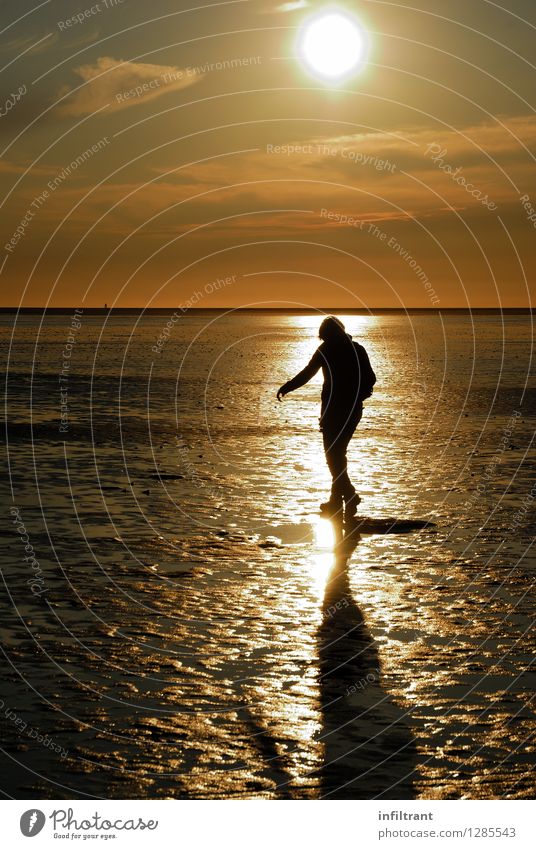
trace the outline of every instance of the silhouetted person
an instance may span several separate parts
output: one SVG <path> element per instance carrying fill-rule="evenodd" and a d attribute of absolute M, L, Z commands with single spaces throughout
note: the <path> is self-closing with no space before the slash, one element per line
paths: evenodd
<path fill-rule="evenodd" d="M 332 478 L 332 487 L 329 501 L 321 505 L 321 510 L 328 515 L 336 515 L 344 507 L 346 516 L 354 516 L 360 499 L 348 475 L 347 468 L 347 447 L 363 414 L 363 401 L 371 395 L 376 379 L 366 351 L 362 345 L 353 341 L 340 320 L 333 316 L 329 316 L 323 320 L 319 330 L 319 336 L 322 342 L 307 366 L 291 380 L 281 386 L 277 393 L 278 399 L 306 384 L 322 368 L 324 379 L 321 397 L 321 411 L 320 422 L 326 459 Z"/>

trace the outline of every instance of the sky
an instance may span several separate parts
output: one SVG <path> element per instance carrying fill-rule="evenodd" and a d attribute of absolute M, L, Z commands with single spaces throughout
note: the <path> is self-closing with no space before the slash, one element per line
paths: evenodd
<path fill-rule="evenodd" d="M 536 11 L 533 0 L 390 0 L 336 3 L 360 22 L 369 43 L 367 60 L 358 73 L 334 85 L 317 78 L 301 62 L 296 45 L 301 26 L 334 5 L 328 2 L 235 0 L 225 2 L 112 0 L 70 2 L 3 0 L 1 21 L 0 168 L 0 306 L 160 307 L 289 306 L 300 308 L 531 307 L 535 288 L 536 173 L 535 57 Z"/>

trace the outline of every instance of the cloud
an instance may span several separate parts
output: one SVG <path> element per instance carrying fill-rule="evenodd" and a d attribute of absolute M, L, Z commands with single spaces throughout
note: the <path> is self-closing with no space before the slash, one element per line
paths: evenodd
<path fill-rule="evenodd" d="M 276 9 L 276 11 L 283 12 L 291 12 L 296 10 L 303 9 L 309 7 L 309 3 L 305 0 L 294 0 L 291 2 L 286 2 L 280 5 Z"/>
<path fill-rule="evenodd" d="M 311 4 L 306 0 L 288 0 L 288 2 L 279 3 L 279 4 L 275 6 L 270 3 L 268 6 L 264 6 L 258 9 L 258 14 L 265 15 L 272 15 L 275 13 L 290 13 L 310 8 Z"/>
<path fill-rule="evenodd" d="M 449 236 L 457 228 L 454 211 L 484 227 L 496 217 L 425 154 L 429 144 L 439 144 L 448 151 L 444 158 L 455 168 L 461 166 L 465 177 L 500 207 L 502 216 L 522 215 L 518 194 L 486 153 L 492 155 L 523 192 L 536 196 L 534 164 L 515 138 L 531 146 L 536 140 L 536 122 L 522 116 L 502 120 L 506 128 L 490 124 L 472 125 L 454 130 L 437 127 L 401 127 L 392 132 L 359 132 L 354 134 L 270 137 L 271 142 L 308 151 L 300 153 L 268 153 L 265 134 L 258 148 L 178 167 L 175 152 L 161 153 L 123 183 L 105 183 L 78 208 L 69 226 L 86 227 L 117 204 L 104 221 L 106 232 L 123 235 L 156 214 L 163 213 L 142 230 L 144 238 L 172 237 L 200 224 L 227 218 L 198 230 L 187 239 L 204 240 L 239 236 L 261 238 L 265 229 L 283 238 L 301 238 L 319 233 L 350 240 L 356 237 L 357 229 L 319 215 L 322 208 L 366 222 L 378 222 L 385 228 L 410 226 L 414 219 Z M 80 199 L 81 185 L 93 185 L 93 176 L 80 170 L 50 201 L 40 214 L 40 220 L 59 220 Z M 43 184 L 28 187 L 28 203 Z M 4 171 L 17 173 L 19 163 L 6 163 Z M 60 163 L 52 166 L 56 174 L 60 169 Z"/>
<path fill-rule="evenodd" d="M 183 89 L 199 81 L 203 76 L 191 69 L 185 70 L 177 67 L 118 60 L 111 57 L 100 57 L 95 64 L 79 66 L 73 72 L 84 81 L 79 87 L 72 89 L 66 86 L 61 89 L 60 96 L 67 97 L 58 110 L 61 115 L 76 117 L 91 114 L 104 107 L 108 107 L 107 112 L 120 110 L 156 99 L 166 94 Z"/>
<path fill-rule="evenodd" d="M 297 232 L 345 229 L 317 216 L 322 207 L 363 221 L 402 222 L 415 218 L 426 223 L 451 221 L 455 212 L 490 219 L 490 210 L 483 206 L 480 198 L 470 193 L 427 153 L 429 145 L 440 145 L 445 161 L 481 193 L 503 209 L 520 203 L 513 184 L 536 197 L 536 181 L 533 162 L 520 140 L 532 150 L 536 141 L 536 121 L 524 115 L 501 119 L 501 123 L 484 123 L 451 130 L 443 127 L 403 127 L 391 132 L 359 132 L 354 134 L 269 138 L 280 147 L 272 152 L 266 142 L 250 152 L 188 166 L 175 174 L 169 173 L 164 160 L 158 167 L 170 197 L 174 194 L 169 187 L 175 183 L 177 199 L 185 199 L 184 214 L 189 222 L 219 218 L 224 207 L 226 214 L 272 209 L 307 209 L 313 216 L 298 215 L 295 221 L 274 212 L 270 227 L 282 229 L 295 227 Z M 243 228 L 244 232 L 260 231 L 268 224 L 261 214 L 222 223 L 209 229 L 230 231 Z"/>
<path fill-rule="evenodd" d="M 12 162 L 5 160 L 0 160 L 0 174 L 18 174 L 22 173 L 26 170 L 24 165 Z"/>
<path fill-rule="evenodd" d="M 3 42 L 0 49 L 5 52 L 30 55 L 43 52 L 57 45 L 59 40 L 58 33 L 48 33 L 44 32 L 40 34 L 34 33 L 30 35 L 17 37 Z"/>
<path fill-rule="evenodd" d="M 405 150 L 420 152 L 430 144 L 439 144 L 450 152 L 471 160 L 489 161 L 488 157 L 504 155 L 508 157 L 516 156 L 526 157 L 522 142 L 528 147 L 533 147 L 536 141 L 536 121 L 533 116 L 498 116 L 496 121 L 470 125 L 458 128 L 448 128 L 440 126 L 428 126 L 405 128 L 398 128 L 394 131 L 357 133 L 330 137 L 321 137 L 307 140 L 314 144 L 330 144 L 340 148 L 345 146 L 355 150 L 371 150 L 382 155 L 395 154 Z"/>
<path fill-rule="evenodd" d="M 2 159 L 0 162 L 0 174 L 28 174 L 29 178 L 34 177 L 40 177 L 56 176 L 59 170 L 63 167 L 62 165 L 44 164 L 37 165 L 29 160 L 27 161 L 17 161 Z M 22 196 L 22 192 L 18 192 L 18 196 Z"/>

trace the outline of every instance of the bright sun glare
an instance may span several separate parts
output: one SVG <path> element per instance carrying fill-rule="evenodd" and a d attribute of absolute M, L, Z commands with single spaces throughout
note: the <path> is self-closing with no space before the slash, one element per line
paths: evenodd
<path fill-rule="evenodd" d="M 299 35 L 298 50 L 302 60 L 308 68 L 316 75 L 328 80 L 337 81 L 359 70 L 365 61 L 366 42 L 363 30 L 355 19 L 343 11 L 331 11 L 322 13 L 304 23 Z"/>
<path fill-rule="evenodd" d="M 328 520 L 319 518 L 314 527 L 314 535 L 317 548 L 332 550 L 335 544 L 335 537 L 332 523 Z"/>

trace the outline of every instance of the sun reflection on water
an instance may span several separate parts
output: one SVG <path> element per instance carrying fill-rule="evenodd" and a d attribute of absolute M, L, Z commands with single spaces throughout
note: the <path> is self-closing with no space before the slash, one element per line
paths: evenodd
<path fill-rule="evenodd" d="M 333 314 L 343 322 L 348 332 L 352 335 L 366 336 L 368 331 L 374 328 L 378 323 L 378 317 L 370 315 L 347 315 L 334 312 Z M 298 315 L 293 315 L 286 318 L 286 322 L 294 328 L 310 329 L 316 332 L 326 314 L 319 312 L 318 314 Z"/>
<path fill-rule="evenodd" d="M 316 548 L 333 551 L 335 543 L 335 537 L 333 524 L 330 520 L 319 517 L 315 517 L 315 521 L 313 525 L 313 531 Z"/>
<path fill-rule="evenodd" d="M 333 559 L 335 544 L 335 534 L 332 522 L 319 516 L 314 518 L 312 526 L 314 541 L 314 549 L 311 553 L 309 560 L 309 565 L 311 576 L 311 588 L 320 603 L 323 598 L 326 584 L 330 573 L 333 567 Z"/>

